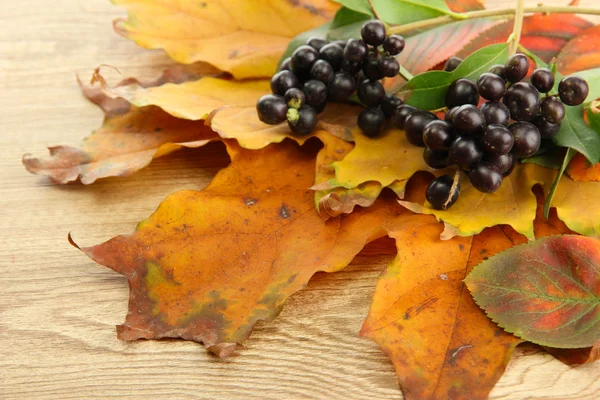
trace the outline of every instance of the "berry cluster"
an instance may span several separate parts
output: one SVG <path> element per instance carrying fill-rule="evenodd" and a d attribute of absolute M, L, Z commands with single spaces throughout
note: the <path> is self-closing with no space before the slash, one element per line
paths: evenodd
<path fill-rule="evenodd" d="M 393 113 L 392 120 L 396 127 L 405 130 L 407 139 L 412 145 L 425 147 L 423 156 L 426 164 L 435 169 L 443 169 L 454 164 L 466 172 L 473 187 L 484 193 L 492 193 L 499 189 L 504 178 L 511 173 L 518 159 L 532 156 L 539 150 L 542 139 L 548 139 L 556 134 L 565 115 L 564 105 L 580 105 L 587 97 L 589 89 L 585 80 L 575 76 L 565 77 L 559 84 L 559 97 L 548 95 L 554 86 L 554 74 L 547 68 L 537 68 L 531 76 L 531 83 L 522 81 L 529 71 L 529 59 L 521 53 L 511 56 L 505 65 L 494 65 L 475 82 L 464 78 L 457 79 L 448 88 L 445 101 L 448 110 L 442 120 L 429 111 L 418 110 L 408 105 L 400 105 Z M 453 179 L 447 174 L 433 181 L 427 190 L 426 197 L 435 209 L 446 209 L 454 204 L 459 197 L 460 186 L 453 187 Z M 452 71 L 460 64 L 461 60 L 453 56 L 445 65 L 445 70 Z M 479 106 L 480 96 L 487 101 Z"/>
<path fill-rule="evenodd" d="M 394 35 L 386 36 L 386 30 L 382 21 L 374 20 L 364 24 L 361 30 L 361 39 L 339 40 L 331 42 L 318 38 L 311 38 L 282 63 L 279 71 L 272 77 L 271 84 L 272 94 L 261 97 L 257 104 L 257 112 L 260 120 L 268 124 L 278 124 L 287 121 L 292 132 L 298 135 L 307 135 L 315 129 L 317 124 L 317 115 L 323 111 L 328 101 L 345 102 L 356 92 L 358 98 L 367 108 L 358 115 L 358 125 L 367 136 L 375 136 L 382 131 L 386 117 L 390 118 L 394 110 L 403 103 L 394 95 L 386 95 L 380 79 L 397 76 L 401 67 L 395 57 L 404 49 L 405 41 L 401 36 Z"/>

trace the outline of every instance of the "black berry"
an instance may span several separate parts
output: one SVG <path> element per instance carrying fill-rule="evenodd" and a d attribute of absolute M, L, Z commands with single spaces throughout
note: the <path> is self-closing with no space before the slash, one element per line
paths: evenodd
<path fill-rule="evenodd" d="M 502 173 L 494 166 L 490 164 L 480 163 L 473 167 L 469 173 L 469 178 L 472 185 L 479 191 L 485 193 L 492 193 L 499 189 L 503 181 Z"/>
<path fill-rule="evenodd" d="M 425 145 L 423 138 L 423 131 L 426 125 L 430 122 L 437 119 L 436 115 L 428 111 L 421 110 L 417 110 L 409 114 L 406 119 L 404 123 L 404 128 L 407 140 L 414 146 L 424 147 Z M 402 108 L 403 106 L 399 107 Z"/>
<path fill-rule="evenodd" d="M 331 100 L 338 102 L 346 102 L 355 90 L 356 88 L 356 82 L 353 77 L 349 74 L 345 72 L 340 72 L 335 74 L 332 81 L 329 85 L 329 90 L 328 95 Z"/>
<path fill-rule="evenodd" d="M 316 106 L 320 105 L 326 101 L 328 96 L 327 87 L 323 82 L 315 80 L 308 80 L 304 85 L 303 90 L 306 96 L 306 103 L 312 106 Z"/>
<path fill-rule="evenodd" d="M 385 117 L 382 111 L 376 108 L 367 108 L 359 113 L 358 120 L 358 125 L 365 135 L 371 137 L 377 136 L 382 130 L 383 126 L 385 122 Z"/>
<path fill-rule="evenodd" d="M 560 128 L 560 124 L 553 124 L 547 121 L 543 116 L 544 115 L 539 115 L 531 122 L 536 126 L 540 132 L 541 137 L 544 139 L 549 139 L 555 136 L 559 132 Z"/>
<path fill-rule="evenodd" d="M 509 129 L 514 138 L 513 153 L 518 157 L 528 157 L 534 155 L 539 149 L 541 142 L 541 134 L 537 127 L 528 122 L 523 121 L 519 121 L 510 125 Z"/>
<path fill-rule="evenodd" d="M 300 83 L 299 83 L 298 79 L 294 73 L 288 70 L 284 70 L 277 73 L 272 77 L 271 82 L 271 87 L 272 93 L 284 96 L 288 89 L 298 87 Z"/>
<path fill-rule="evenodd" d="M 261 97 L 257 103 L 257 113 L 260 120 L 267 124 L 275 125 L 285 121 L 288 107 L 283 96 L 269 94 Z"/>
<path fill-rule="evenodd" d="M 454 193 L 453 192 L 451 197 L 451 191 L 453 184 L 453 179 L 448 175 L 444 175 L 435 179 L 428 187 L 426 191 L 426 199 L 431 204 L 434 209 L 443 210 L 450 208 L 458 199 L 460 192 L 460 183 L 458 183 Z"/>
<path fill-rule="evenodd" d="M 398 75 L 400 68 L 400 66 L 396 58 L 390 56 L 388 57 L 384 57 L 379 59 L 378 64 L 379 69 L 381 74 L 385 77 L 394 77 Z"/>
<path fill-rule="evenodd" d="M 505 80 L 506 80 L 505 70 L 505 66 L 504 65 L 497 64 L 493 65 L 487 71 L 498 76 Z"/>
<path fill-rule="evenodd" d="M 433 120 L 426 125 L 423 131 L 423 140 L 426 146 L 430 149 L 437 152 L 443 152 L 448 151 L 452 143 L 456 137 L 455 133 L 451 124 L 445 121 L 439 120 Z"/>
<path fill-rule="evenodd" d="M 542 102 L 541 108 L 543 116 L 547 121 L 551 123 L 556 124 L 560 123 L 564 119 L 565 113 L 565 109 L 563 104 L 558 98 L 554 97 L 546 97 Z"/>
<path fill-rule="evenodd" d="M 319 57 L 323 60 L 327 61 L 331 65 L 335 71 L 338 71 L 340 68 L 344 59 L 344 48 L 334 42 L 326 45 L 322 47 L 319 51 Z"/>
<path fill-rule="evenodd" d="M 291 57 L 287 57 L 281 64 L 279 70 L 282 71 L 287 70 L 291 71 Z"/>
<path fill-rule="evenodd" d="M 508 128 L 503 125 L 495 125 L 488 125 L 482 138 L 482 145 L 485 152 L 490 154 L 499 155 L 507 154 L 512 150 L 514 139 Z"/>
<path fill-rule="evenodd" d="M 480 135 L 483 131 L 486 124 L 485 118 L 482 112 L 475 106 L 471 104 L 467 104 L 460 107 L 456 112 L 453 118 L 453 125 L 459 134 L 471 136 L 474 135 Z"/>
<path fill-rule="evenodd" d="M 448 88 L 445 99 L 446 105 L 449 109 L 458 106 L 469 104 L 477 105 L 479 100 L 479 95 L 475 83 L 468 79 L 464 78 L 460 78 L 453 82 Z"/>
<path fill-rule="evenodd" d="M 302 45 L 296 49 L 293 53 L 291 57 L 291 69 L 301 80 L 309 76 L 311 68 L 313 64 L 319 57 L 319 53 L 313 47 L 306 45 Z"/>
<path fill-rule="evenodd" d="M 358 97 L 361 102 L 367 106 L 374 107 L 378 106 L 381 102 L 385 94 L 385 90 L 379 81 L 365 80 L 359 84 L 357 92 Z"/>
<path fill-rule="evenodd" d="M 541 93 L 547 93 L 553 88 L 555 81 L 554 75 L 550 69 L 546 68 L 538 68 L 531 74 L 531 82 L 534 87 Z"/>
<path fill-rule="evenodd" d="M 561 80 L 558 87 L 560 99 L 567 105 L 571 106 L 575 106 L 579 105 L 583 103 L 587 97 L 589 93 L 589 86 L 585 80 L 577 76 L 567 76 Z"/>
<path fill-rule="evenodd" d="M 333 79 L 334 72 L 333 68 L 329 63 L 324 60 L 317 60 L 313 65 L 311 69 L 311 74 L 310 72 L 311 79 L 317 80 L 327 84 Z"/>
<path fill-rule="evenodd" d="M 523 53 L 518 53 L 511 56 L 505 64 L 505 78 L 508 82 L 515 83 L 521 81 L 527 74 L 529 67 L 529 60 Z"/>
<path fill-rule="evenodd" d="M 393 56 L 397 55 L 402 52 L 405 46 L 405 41 L 403 37 L 399 35 L 391 35 L 386 37 L 383 43 L 383 48 L 388 54 Z"/>
<path fill-rule="evenodd" d="M 457 111 L 460 109 L 460 106 L 458 106 L 450 109 L 445 113 L 444 120 L 449 123 L 452 124 Z"/>
<path fill-rule="evenodd" d="M 340 40 L 335 40 L 332 42 L 330 43 L 336 44 L 342 48 L 343 50 L 347 44 L 347 40 L 343 40 L 339 39 Z"/>
<path fill-rule="evenodd" d="M 298 109 L 299 108 L 306 104 L 306 95 L 301 89 L 297 88 L 291 88 L 286 92 L 284 97 L 286 104 L 290 107 Z"/>
<path fill-rule="evenodd" d="M 326 39 L 324 39 L 316 37 L 311 37 L 306 41 L 306 45 L 308 45 L 314 48 L 314 49 L 318 51 L 323 47 L 329 43 Z"/>
<path fill-rule="evenodd" d="M 448 156 L 448 152 L 440 152 L 434 151 L 429 148 L 425 148 L 423 154 L 423 158 L 426 164 L 430 167 L 434 169 L 441 169 L 445 168 L 449 166 Z"/>
<path fill-rule="evenodd" d="M 404 103 L 397 97 L 393 94 L 386 94 L 381 101 L 380 108 L 383 112 L 386 118 L 390 118 L 396 109 L 398 107 Z"/>
<path fill-rule="evenodd" d="M 346 72 L 352 75 L 353 76 L 360 72 L 362 69 L 362 63 L 353 63 L 347 60 L 344 60 L 340 68 L 341 71 Z"/>
<path fill-rule="evenodd" d="M 358 39 L 350 39 L 347 44 L 344 50 L 344 55 L 345 59 L 351 62 L 355 63 L 359 63 L 363 61 L 368 53 L 368 49 L 366 44 L 362 40 Z"/>
<path fill-rule="evenodd" d="M 539 114 L 541 103 L 539 93 L 535 87 L 529 83 L 523 82 L 518 82 L 513 84 L 507 89 L 506 94 L 503 99 L 504 104 L 508 107 L 512 119 L 519 121 L 529 121 Z"/>
<path fill-rule="evenodd" d="M 488 72 L 481 75 L 477 82 L 477 88 L 479 93 L 484 99 L 491 100 L 497 100 L 503 97 L 505 93 L 506 89 L 506 82 L 502 78 L 497 75 Z"/>
<path fill-rule="evenodd" d="M 379 58 L 374 54 L 369 54 L 363 64 L 362 71 L 367 78 L 373 80 L 379 80 L 384 77 L 379 67 Z"/>
<path fill-rule="evenodd" d="M 297 110 L 290 107 L 287 114 L 288 125 L 290 129 L 294 134 L 301 135 L 307 135 L 311 133 L 315 130 L 317 123 L 317 111 L 312 107 L 308 106 L 304 106 Z"/>
<path fill-rule="evenodd" d="M 502 175 L 511 169 L 513 166 L 514 157 L 512 153 L 500 155 L 492 154 L 485 154 L 483 158 L 483 162 L 495 166 Z"/>
<path fill-rule="evenodd" d="M 484 116 L 487 125 L 498 124 L 508 126 L 510 119 L 510 113 L 506 105 L 499 101 L 492 101 L 484 103 L 479 107 L 481 111 Z"/>
<path fill-rule="evenodd" d="M 451 145 L 449 153 L 449 160 L 452 164 L 456 164 L 462 168 L 469 168 L 480 161 L 483 155 L 483 152 L 476 139 L 464 137 L 459 137 Z"/>
<path fill-rule="evenodd" d="M 362 26 L 361 31 L 361 36 L 365 43 L 375 47 L 379 46 L 383 44 L 386 37 L 386 30 L 385 26 L 381 21 L 377 20 L 372 20 L 367 22 Z"/>
<path fill-rule="evenodd" d="M 406 120 L 409 115 L 413 112 L 417 111 L 417 108 L 404 104 L 396 108 L 392 115 L 391 120 L 394 126 L 399 129 L 404 129 Z"/>
<path fill-rule="evenodd" d="M 445 63 L 443 70 L 449 72 L 451 72 L 455 70 L 463 60 L 459 57 L 453 56 L 448 59 Z"/>

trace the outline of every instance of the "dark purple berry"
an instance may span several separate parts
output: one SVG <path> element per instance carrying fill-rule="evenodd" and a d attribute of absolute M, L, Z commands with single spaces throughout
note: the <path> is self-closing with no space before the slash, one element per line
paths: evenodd
<path fill-rule="evenodd" d="M 496 124 L 508 126 L 510 119 L 510 113 L 506 105 L 499 101 L 492 101 L 484 103 L 479 107 L 481 111 L 484 116 L 487 125 Z"/>
<path fill-rule="evenodd" d="M 460 106 L 458 106 L 450 109 L 445 113 L 444 120 L 449 123 L 452 124 L 454 120 L 454 118 L 457 112 L 460 108 Z"/>
<path fill-rule="evenodd" d="M 481 75 L 477 82 L 477 86 L 479 94 L 486 100 L 497 100 L 503 97 L 506 91 L 506 82 L 502 78 L 497 75 L 488 72 Z"/>
<path fill-rule="evenodd" d="M 344 49 L 337 43 L 333 42 L 326 45 L 322 47 L 319 51 L 319 56 L 321 59 L 326 61 L 333 67 L 334 71 L 338 71 L 340 68 L 344 59 Z"/>
<path fill-rule="evenodd" d="M 437 152 L 444 152 L 448 151 L 456 136 L 453 128 L 451 124 L 445 121 L 439 120 L 433 120 L 426 125 L 423 131 L 423 140 L 426 146 L 430 149 Z"/>
<path fill-rule="evenodd" d="M 302 45 L 296 49 L 293 53 L 291 57 L 291 68 L 298 78 L 303 79 L 309 76 L 311 68 L 314 63 L 319 57 L 319 53 L 313 47 L 306 45 Z"/>
<path fill-rule="evenodd" d="M 404 103 L 395 95 L 390 93 L 385 95 L 381 101 L 380 108 L 383 112 L 386 118 L 390 118 L 396 109 L 398 107 Z"/>
<path fill-rule="evenodd" d="M 435 179 L 428 187 L 426 191 L 426 198 L 433 208 L 439 210 L 445 210 L 451 207 L 458 199 L 460 192 L 460 183 L 458 183 L 454 193 L 451 194 L 451 190 L 453 185 L 453 179 L 448 175 L 444 175 Z"/>
<path fill-rule="evenodd" d="M 491 154 L 485 154 L 482 161 L 486 163 L 495 166 L 502 175 L 511 169 L 513 166 L 514 155 L 511 153 L 501 155 Z"/>
<path fill-rule="evenodd" d="M 546 68 L 538 68 L 531 74 L 531 82 L 534 87 L 541 93 L 547 93 L 553 88 L 555 81 L 554 75 L 550 69 Z"/>
<path fill-rule="evenodd" d="M 505 70 L 505 66 L 504 65 L 497 64 L 493 65 L 487 71 L 498 76 L 505 80 L 506 80 Z"/>
<path fill-rule="evenodd" d="M 514 139 L 508 128 L 503 125 L 488 125 L 482 138 L 482 145 L 485 152 L 490 154 L 499 155 L 507 154 L 512 150 Z"/>
<path fill-rule="evenodd" d="M 449 72 L 451 72 L 455 70 L 460 64 L 463 60 L 459 57 L 453 56 L 448 59 L 445 63 L 443 70 Z"/>
<path fill-rule="evenodd" d="M 523 53 L 518 53 L 511 56 L 505 64 L 505 78 L 508 82 L 515 83 L 521 81 L 527 74 L 529 67 L 529 59 Z"/>
<path fill-rule="evenodd" d="M 453 125 L 459 134 L 470 136 L 482 134 L 486 123 L 483 113 L 475 106 L 471 104 L 467 104 L 460 107 L 456 112 L 453 118 Z"/>
<path fill-rule="evenodd" d="M 398 35 L 391 35 L 386 37 L 383 43 L 383 49 L 390 55 L 394 56 L 400 54 L 403 50 L 405 46 L 405 40 L 402 36 Z"/>
<path fill-rule="evenodd" d="M 385 26 L 381 21 L 377 20 L 372 20 L 367 22 L 362 26 L 361 31 L 361 36 L 365 43 L 375 47 L 379 46 L 383 44 L 386 37 L 386 30 Z"/>
<path fill-rule="evenodd" d="M 469 104 L 477 105 L 479 100 L 479 95 L 477 91 L 477 88 L 474 82 L 465 78 L 460 78 L 451 83 L 451 84 L 448 88 L 445 99 L 446 105 L 449 109 L 458 106 Z"/>
<path fill-rule="evenodd" d="M 306 45 L 308 45 L 312 47 L 316 50 L 318 51 L 323 47 L 329 43 L 326 39 L 324 39 L 317 37 L 311 37 L 306 41 Z"/>
<path fill-rule="evenodd" d="M 496 167 L 490 164 L 482 163 L 477 163 L 469 172 L 469 178 L 472 185 L 479 191 L 485 193 L 492 193 L 496 191 L 500 188 L 503 179 L 502 174 Z"/>
<path fill-rule="evenodd" d="M 564 119 L 565 115 L 565 109 L 563 104 L 558 98 L 554 97 L 546 97 L 542 102 L 541 108 L 543 117 L 549 122 L 554 124 L 558 124 Z"/>
<path fill-rule="evenodd" d="M 353 63 L 347 60 L 344 60 L 340 68 L 341 72 L 346 72 L 354 76 L 359 73 L 362 69 L 362 63 Z"/>
<path fill-rule="evenodd" d="M 576 76 L 567 76 L 561 80 L 558 87 L 560 99 L 567 105 L 571 106 L 575 106 L 579 105 L 583 103 L 587 97 L 589 93 L 589 88 L 588 84 L 585 80 L 580 77 Z"/>
<path fill-rule="evenodd" d="M 396 108 L 396 109 L 392 115 L 391 119 L 392 123 L 396 128 L 400 129 L 404 129 L 406 120 L 409 115 L 413 112 L 418 111 L 415 107 L 404 104 Z"/>
<path fill-rule="evenodd" d="M 288 70 L 284 70 L 277 73 L 272 77 L 271 82 L 271 87 L 272 93 L 284 96 L 287 91 L 292 88 L 299 87 L 300 84 L 298 79 L 294 73 Z"/>
<path fill-rule="evenodd" d="M 286 104 L 290 107 L 298 109 L 306 104 L 306 95 L 301 89 L 297 88 L 291 88 L 286 92 L 284 97 Z"/>
<path fill-rule="evenodd" d="M 358 125 L 365 135 L 369 137 L 374 137 L 380 134 L 383 128 L 385 121 L 385 117 L 382 111 L 376 108 L 367 108 L 359 113 L 358 120 Z"/>
<path fill-rule="evenodd" d="M 364 80 L 364 81 L 360 83 L 357 90 L 357 94 L 360 101 L 367 106 L 372 107 L 378 107 L 382 100 L 385 95 L 385 90 L 379 81 Z"/>
<path fill-rule="evenodd" d="M 306 96 L 306 103 L 312 106 L 316 106 L 320 105 L 326 101 L 328 96 L 327 87 L 323 82 L 315 80 L 308 80 L 304 85 L 303 90 Z"/>
<path fill-rule="evenodd" d="M 307 135 L 311 133 L 315 130 L 317 123 L 317 111 L 312 107 L 308 106 L 304 106 L 297 110 L 290 107 L 287 114 L 288 125 L 290 129 L 294 134 L 301 135 Z"/>
<path fill-rule="evenodd" d="M 528 122 L 523 121 L 519 121 L 512 124 L 508 127 L 514 138 L 513 153 L 520 158 L 532 156 L 538 151 L 541 143 L 541 136 L 540 132 L 536 126 Z"/>
<path fill-rule="evenodd" d="M 396 58 L 389 56 L 391 57 L 383 57 L 379 59 L 378 64 L 379 69 L 381 74 L 385 77 L 394 77 L 398 75 L 400 68 L 400 66 Z"/>
<path fill-rule="evenodd" d="M 257 103 L 257 113 L 260 120 L 267 124 L 275 125 L 285 121 L 288 107 L 283 96 L 269 94 L 261 97 Z"/>
<path fill-rule="evenodd" d="M 324 60 L 317 60 L 313 65 L 311 69 L 311 74 L 310 72 L 311 79 L 320 81 L 328 85 L 333 78 L 334 72 L 333 68 L 329 63 Z"/>
<path fill-rule="evenodd" d="M 347 44 L 347 40 L 343 40 L 339 39 L 340 40 L 335 40 L 332 42 L 330 43 L 336 44 L 342 48 L 343 50 Z"/>
<path fill-rule="evenodd" d="M 349 74 L 345 72 L 340 72 L 335 74 L 332 81 L 329 85 L 328 93 L 329 99 L 338 102 L 346 102 L 348 99 L 354 92 L 356 88 L 356 82 L 353 77 Z"/>
<path fill-rule="evenodd" d="M 429 148 L 425 148 L 423 154 L 423 158 L 426 164 L 430 167 L 434 169 L 442 169 L 447 167 L 450 165 L 448 161 L 448 152 L 440 152 L 434 151 Z"/>
<path fill-rule="evenodd" d="M 369 55 L 363 64 L 362 71 L 367 78 L 371 80 L 379 80 L 384 77 L 379 67 L 379 58 L 373 54 L 369 54 Z"/>
<path fill-rule="evenodd" d="M 507 90 L 503 100 L 504 104 L 508 107 L 512 119 L 519 121 L 529 121 L 539 114 L 541 103 L 539 93 L 535 87 L 529 83 L 523 82 L 518 82 L 511 85 Z"/>
<path fill-rule="evenodd" d="M 475 138 L 462 137 L 458 137 L 451 145 L 449 153 L 449 161 L 453 164 L 455 164 L 462 168 L 468 168 L 477 163 L 482 159 L 483 151 Z"/>
<path fill-rule="evenodd" d="M 366 44 L 362 40 L 358 39 L 350 39 L 347 44 L 344 50 L 344 55 L 345 59 L 351 62 L 355 63 L 359 63 L 363 61 L 368 53 L 368 49 Z"/>
<path fill-rule="evenodd" d="M 550 139 L 558 133 L 560 129 L 560 124 L 553 124 L 547 121 L 543 116 L 544 115 L 539 115 L 531 122 L 536 126 L 540 132 L 542 139 Z"/>
<path fill-rule="evenodd" d="M 279 70 L 282 71 L 287 70 L 291 71 L 291 57 L 287 57 L 281 64 Z"/>
<path fill-rule="evenodd" d="M 424 147 L 423 134 L 424 129 L 427 124 L 437 119 L 436 115 L 428 111 L 421 110 L 417 110 L 409 114 L 406 119 L 404 123 L 404 128 L 407 140 L 414 146 Z"/>

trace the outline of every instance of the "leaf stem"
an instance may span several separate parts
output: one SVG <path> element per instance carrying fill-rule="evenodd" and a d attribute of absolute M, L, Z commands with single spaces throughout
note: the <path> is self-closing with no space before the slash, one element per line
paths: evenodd
<path fill-rule="evenodd" d="M 373 5 L 372 0 L 367 0 L 368 3 L 372 11 L 374 16 L 378 19 L 381 20 L 381 18 L 377 12 L 374 6 Z"/>
<path fill-rule="evenodd" d="M 492 17 L 503 17 L 508 18 L 516 13 L 514 8 L 505 8 L 507 9 L 484 10 L 452 14 L 407 24 L 390 27 L 388 30 L 389 34 L 400 34 L 418 29 L 434 27 L 440 25 L 446 24 L 458 20 L 462 20 L 483 18 Z M 600 8 L 567 6 L 548 6 L 540 5 L 533 7 L 523 7 L 523 14 L 528 13 L 561 14 L 570 13 L 577 14 L 600 15 Z"/>
<path fill-rule="evenodd" d="M 513 30 L 512 39 L 509 46 L 508 52 L 509 56 L 515 54 L 518 47 L 521 36 L 522 29 L 523 25 L 524 9 L 524 0 L 517 0 L 517 5 L 515 14 L 515 18 Z"/>
<path fill-rule="evenodd" d="M 408 70 L 401 65 L 400 67 L 399 74 L 402 77 L 406 80 L 409 81 L 414 77 Z"/>

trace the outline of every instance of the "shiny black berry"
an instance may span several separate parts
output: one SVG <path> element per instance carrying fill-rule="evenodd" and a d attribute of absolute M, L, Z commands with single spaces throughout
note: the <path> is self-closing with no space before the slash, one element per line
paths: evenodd
<path fill-rule="evenodd" d="M 453 184 L 453 179 L 448 175 L 444 175 L 435 179 L 428 187 L 426 191 L 426 198 L 433 208 L 439 210 L 444 210 L 450 208 L 458 199 L 460 192 L 460 183 L 458 183 L 454 192 L 451 197 L 451 191 Z"/>
<path fill-rule="evenodd" d="M 497 100 L 503 97 L 506 91 L 506 82 L 502 78 L 497 75 L 488 72 L 481 75 L 478 79 L 477 84 L 477 88 L 480 96 L 487 100 Z"/>
<path fill-rule="evenodd" d="M 286 104 L 290 107 L 298 109 L 299 108 L 306 104 L 306 95 L 301 89 L 297 88 L 291 88 L 286 92 L 284 97 Z"/>
<path fill-rule="evenodd" d="M 445 121 L 439 120 L 435 120 L 428 123 L 423 130 L 423 140 L 426 146 L 430 149 L 437 152 L 444 152 L 448 151 L 456 136 L 453 128 L 451 124 Z"/>
<path fill-rule="evenodd" d="M 391 119 L 392 123 L 396 128 L 400 129 L 404 129 L 406 120 L 409 115 L 413 112 L 418 111 L 415 107 L 408 105 L 404 104 L 396 108 L 392 115 Z"/>
<path fill-rule="evenodd" d="M 275 125 L 285 121 L 288 107 L 283 96 L 269 94 L 261 97 L 257 103 L 257 113 L 260 120 L 267 124 Z"/>
<path fill-rule="evenodd" d="M 498 76 L 505 80 L 506 80 L 505 70 L 505 66 L 504 65 L 497 64 L 493 65 L 487 71 Z"/>
<path fill-rule="evenodd" d="M 484 103 L 479 107 L 481 111 L 484 116 L 487 125 L 498 124 L 508 126 L 510 119 L 510 113 L 506 105 L 499 101 L 492 101 Z"/>
<path fill-rule="evenodd" d="M 311 133 L 315 130 L 317 123 L 317 111 L 313 107 L 309 106 L 304 106 L 297 110 L 290 107 L 287 113 L 288 126 L 293 133 L 299 135 L 307 135 Z"/>
<path fill-rule="evenodd" d="M 589 88 L 588 84 L 585 80 L 580 77 L 576 76 L 567 76 L 561 80 L 558 87 L 560 99 L 567 105 L 571 106 L 575 106 L 579 105 L 583 103 L 587 97 L 589 93 Z"/>
<path fill-rule="evenodd" d="M 509 129 L 514 138 L 513 153 L 520 158 L 532 156 L 538 151 L 541 143 L 541 136 L 540 132 L 536 126 L 528 122 L 523 121 L 519 121 L 510 125 Z"/>
<path fill-rule="evenodd" d="M 356 82 L 353 77 L 349 74 L 345 72 L 339 72 L 334 75 L 333 79 L 329 85 L 328 95 L 330 100 L 338 102 L 346 102 L 356 89 Z"/>
<path fill-rule="evenodd" d="M 384 77 L 379 67 L 379 58 L 374 54 L 369 54 L 365 60 L 363 64 L 362 71 L 367 79 L 374 80 L 379 80 Z"/>
<path fill-rule="evenodd" d="M 270 83 L 271 87 L 272 93 L 284 96 L 288 89 L 300 86 L 299 80 L 293 72 L 287 70 L 283 70 L 275 74 L 272 78 Z"/>
<path fill-rule="evenodd" d="M 512 149 L 514 143 L 514 139 L 508 128 L 503 125 L 487 125 L 481 142 L 484 150 L 487 153 L 497 155 L 501 155 L 509 153 Z"/>
<path fill-rule="evenodd" d="M 564 119 L 565 115 L 565 109 L 563 104 L 558 98 L 554 97 L 546 97 L 542 102 L 541 108 L 543 117 L 549 122 L 554 124 L 558 124 Z"/>
<path fill-rule="evenodd" d="M 280 71 L 288 70 L 291 71 L 291 57 L 288 57 L 282 62 L 279 68 Z"/>
<path fill-rule="evenodd" d="M 379 81 L 364 80 L 364 81 L 360 83 L 357 90 L 357 94 L 360 101 L 367 106 L 372 107 L 378 107 L 385 95 L 385 90 L 382 85 Z"/>
<path fill-rule="evenodd" d="M 335 71 L 338 71 L 340 68 L 344 59 L 344 48 L 334 42 L 328 44 L 324 46 L 320 49 L 318 54 L 321 59 L 326 61 L 332 66 Z"/>
<path fill-rule="evenodd" d="M 519 121 L 529 121 L 539 114 L 541 103 L 539 93 L 535 87 L 529 83 L 523 82 L 518 82 L 511 85 L 507 90 L 503 100 L 504 104 L 508 107 L 512 119 Z"/>
<path fill-rule="evenodd" d="M 382 131 L 385 121 L 385 117 L 382 111 L 376 108 L 367 108 L 359 113 L 358 118 L 358 125 L 365 135 L 370 137 L 374 137 L 378 135 Z"/>
<path fill-rule="evenodd" d="M 343 50 L 347 44 L 347 40 L 343 40 L 339 39 L 340 40 L 335 40 L 332 42 L 330 43 L 336 44 L 342 48 Z"/>
<path fill-rule="evenodd" d="M 444 116 L 444 120 L 449 123 L 452 124 L 454 120 L 454 118 L 457 112 L 460 108 L 460 106 L 458 106 L 450 109 L 446 112 Z"/>
<path fill-rule="evenodd" d="M 480 109 L 471 104 L 466 104 L 459 108 L 454 115 L 453 122 L 454 127 L 460 135 L 465 135 L 470 136 L 482 134 L 486 124 L 486 121 L 484 116 Z"/>
<path fill-rule="evenodd" d="M 353 63 L 347 60 L 344 60 L 340 68 L 340 71 L 349 73 L 353 76 L 354 76 L 359 73 L 362 69 L 362 63 Z"/>
<path fill-rule="evenodd" d="M 451 72 L 455 70 L 463 60 L 459 57 L 453 56 L 448 59 L 445 63 L 443 70 L 449 72 Z"/>
<path fill-rule="evenodd" d="M 505 78 L 508 82 L 515 83 L 521 81 L 527 74 L 529 67 L 529 59 L 523 53 L 518 53 L 511 56 L 505 64 Z"/>
<path fill-rule="evenodd" d="M 306 45 L 302 45 L 296 49 L 293 53 L 291 57 L 291 68 L 298 78 L 304 79 L 310 75 L 310 71 L 313 64 L 319 57 L 319 53 L 313 47 Z"/>
<path fill-rule="evenodd" d="M 372 20 L 367 22 L 362 26 L 361 31 L 361 36 L 364 42 L 372 46 L 379 46 L 383 44 L 386 37 L 386 30 L 385 26 L 381 21 L 377 20 Z"/>
<path fill-rule="evenodd" d="M 308 80 L 304 85 L 303 90 L 306 95 L 306 103 L 312 106 L 316 106 L 320 105 L 326 101 L 328 96 L 327 87 L 323 82 L 315 80 Z"/>
<path fill-rule="evenodd" d="M 553 88 L 555 81 L 554 75 L 550 69 L 546 68 L 538 68 L 531 74 L 531 82 L 534 87 L 541 93 L 547 93 Z"/>
<path fill-rule="evenodd" d="M 404 103 L 395 95 L 390 93 L 385 95 L 381 101 L 380 108 L 383 112 L 386 118 L 390 118 L 396 109 L 398 107 Z"/>
<path fill-rule="evenodd" d="M 306 45 L 308 45 L 312 47 L 316 50 L 318 51 L 323 47 L 329 43 L 329 41 L 328 40 L 317 37 L 311 37 L 306 41 Z"/>
<path fill-rule="evenodd" d="M 312 66 L 310 75 L 311 79 L 320 81 L 326 84 L 329 84 L 333 78 L 334 72 L 333 67 L 329 63 L 324 60 L 317 60 Z"/>
<path fill-rule="evenodd" d="M 386 37 L 383 43 L 383 48 L 388 54 L 393 56 L 397 55 L 402 52 L 405 46 L 405 41 L 403 37 L 399 35 L 391 35 Z"/>
<path fill-rule="evenodd" d="M 358 39 L 350 39 L 347 44 L 344 50 L 344 55 L 345 59 L 351 62 L 355 63 L 359 63 L 363 61 L 368 53 L 368 49 L 366 44 L 362 40 Z"/>
<path fill-rule="evenodd" d="M 503 179 L 502 174 L 496 167 L 490 164 L 482 163 L 477 163 L 469 172 L 469 178 L 472 185 L 479 191 L 485 193 L 492 193 L 496 191 L 500 188 Z"/>
<path fill-rule="evenodd" d="M 539 115 L 531 122 L 536 126 L 540 132 L 542 139 L 549 139 L 555 136 L 559 132 L 560 128 L 560 124 L 553 124 L 547 121 L 543 116 L 544 115 Z"/>
<path fill-rule="evenodd" d="M 492 154 L 485 154 L 482 161 L 486 163 L 494 166 L 498 169 L 501 174 L 504 174 L 512 168 L 515 157 L 511 152 L 507 154 L 500 155 Z"/>
<path fill-rule="evenodd" d="M 394 77 L 398 75 L 400 68 L 400 66 L 396 58 L 390 56 L 388 57 L 383 57 L 379 59 L 378 64 L 379 69 L 381 74 L 385 77 Z"/>
<path fill-rule="evenodd" d="M 407 140 L 414 146 L 424 147 L 425 145 L 423 138 L 423 132 L 426 125 L 431 122 L 438 119 L 436 115 L 428 111 L 421 110 L 417 110 L 409 114 L 406 119 L 404 123 L 404 128 Z"/>
<path fill-rule="evenodd" d="M 451 145 L 449 153 L 449 160 L 452 164 L 456 164 L 462 168 L 469 168 L 480 161 L 483 156 L 483 151 L 479 144 L 477 139 L 466 137 L 459 137 Z"/>
<path fill-rule="evenodd" d="M 445 99 L 446 105 L 449 109 L 458 106 L 469 104 L 477 105 L 479 100 L 479 95 L 477 91 L 477 88 L 474 82 L 465 78 L 461 78 L 451 83 L 451 84 L 448 88 Z"/>
<path fill-rule="evenodd" d="M 429 148 L 425 148 L 423 154 L 423 158 L 426 164 L 430 167 L 434 169 L 442 169 L 447 167 L 450 165 L 448 159 L 448 151 L 442 152 L 434 151 Z"/>

